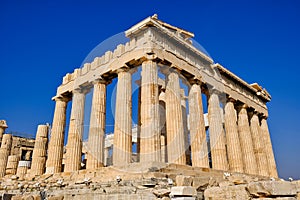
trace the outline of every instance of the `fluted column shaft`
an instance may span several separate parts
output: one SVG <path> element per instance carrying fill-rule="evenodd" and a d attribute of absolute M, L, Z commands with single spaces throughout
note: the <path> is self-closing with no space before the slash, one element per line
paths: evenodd
<path fill-rule="evenodd" d="M 249 123 L 247 110 L 245 105 L 240 108 L 238 115 L 238 130 L 240 138 L 240 142 L 242 150 L 243 156 L 244 168 L 244 172 L 250 174 L 257 174 L 258 170 L 257 169 L 257 164 L 254 152 L 253 145 Z"/>
<path fill-rule="evenodd" d="M 103 166 L 104 164 L 104 148 L 105 126 L 106 104 L 106 83 L 104 82 L 98 81 L 94 83 L 94 88 L 93 95 L 91 112 L 90 121 L 90 125 L 88 141 L 88 150 L 87 169 L 95 169 Z"/>
<path fill-rule="evenodd" d="M 181 100 L 179 80 L 179 75 L 175 72 L 170 72 L 167 79 L 166 91 L 165 95 L 166 99 L 166 118 L 167 140 L 167 148 L 168 162 L 171 163 L 182 164 L 186 164 L 185 145 L 185 140 L 183 122 L 182 115 Z"/>
<path fill-rule="evenodd" d="M 208 154 L 206 138 L 205 124 L 204 119 L 203 112 L 202 97 L 200 85 L 196 84 L 193 84 L 190 90 L 189 95 L 189 112 L 190 134 L 191 151 L 192 157 L 192 166 L 209 168 Z"/>
<path fill-rule="evenodd" d="M 265 146 L 264 148 L 267 160 L 269 173 L 270 177 L 278 177 L 277 169 L 275 160 L 273 151 L 272 144 L 269 131 L 267 122 L 266 118 L 262 118 L 261 121 L 261 132 L 262 136 Z"/>
<path fill-rule="evenodd" d="M 250 128 L 252 136 L 254 152 L 256 158 L 258 171 L 258 174 L 264 176 L 269 176 L 268 168 L 265 151 L 264 150 L 264 145 L 263 136 L 261 133 L 258 115 L 257 114 L 256 112 L 253 112 L 250 121 Z"/>
<path fill-rule="evenodd" d="M 212 167 L 213 169 L 224 170 L 228 170 L 228 164 L 226 152 L 225 139 L 224 131 L 222 121 L 220 104 L 219 99 L 217 92 L 213 90 L 210 95 L 209 97 L 208 112 L 209 128 L 210 140 L 211 153 L 212 161 Z"/>
<path fill-rule="evenodd" d="M 117 92 L 116 97 L 115 123 L 114 135 L 113 158 L 113 165 L 123 165 L 131 162 L 132 146 L 132 109 L 131 111 L 132 105 L 132 96 L 131 92 L 132 88 L 131 83 L 132 79 L 131 77 L 131 73 L 127 71 L 120 71 L 118 74 Z"/>
<path fill-rule="evenodd" d="M 12 135 L 8 134 L 4 134 L 2 138 L 2 141 L 0 151 L 0 177 L 3 177 L 5 174 L 8 158 L 9 155 L 11 150 L 12 142 Z"/>
<path fill-rule="evenodd" d="M 84 116 L 85 94 L 80 90 L 74 90 L 73 92 L 72 107 L 70 121 L 68 136 L 68 142 L 67 144 L 66 159 L 64 172 L 71 172 L 75 171 L 80 170 L 81 166 L 82 154 L 82 142 L 83 128 Z"/>
<path fill-rule="evenodd" d="M 35 143 L 32 156 L 32 161 L 30 173 L 33 175 L 41 175 L 43 174 L 45 169 L 46 156 L 48 137 L 48 132 L 49 126 L 47 125 L 39 125 L 37 131 L 36 136 Z"/>
<path fill-rule="evenodd" d="M 150 60 L 148 61 L 144 61 L 142 65 L 141 78 L 141 116 L 140 149 L 140 162 L 153 161 L 161 161 L 161 154 L 160 129 L 159 125 L 160 125 L 159 105 L 158 82 L 158 73 L 157 64 Z"/>
<path fill-rule="evenodd" d="M 8 158 L 6 170 L 6 174 L 11 175 L 15 175 L 17 171 L 18 165 L 18 161 L 19 163 L 20 157 L 17 155 L 11 155 L 9 156 L 8 157 Z"/>
<path fill-rule="evenodd" d="M 226 132 L 227 152 L 229 165 L 229 169 L 234 172 L 244 172 L 243 167 L 243 156 L 238 133 L 237 118 L 236 110 L 235 109 L 233 100 L 229 99 L 226 104 L 225 107 L 225 128 Z"/>
<path fill-rule="evenodd" d="M 46 173 L 50 174 L 62 172 L 62 163 L 63 153 L 64 139 L 66 120 L 66 112 L 67 104 L 68 100 L 64 98 L 57 98 L 55 99 L 56 103 L 53 121 L 52 125 L 51 134 L 50 140 L 48 148 L 48 157 L 46 163 Z"/>

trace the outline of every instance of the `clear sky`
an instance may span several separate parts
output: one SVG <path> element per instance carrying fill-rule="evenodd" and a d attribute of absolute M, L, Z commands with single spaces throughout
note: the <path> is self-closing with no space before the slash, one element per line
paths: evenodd
<path fill-rule="evenodd" d="M 0 0 L 0 83 L 1 87 L 0 100 L 0 119 L 6 119 L 9 126 L 8 131 L 12 131 L 34 135 L 38 124 L 47 122 L 52 123 L 54 107 L 51 97 L 55 95 L 57 86 L 61 84 L 62 77 L 67 73 L 79 67 L 89 52 L 102 41 L 113 35 L 126 30 L 143 19 L 156 13 L 164 21 L 195 33 L 195 40 L 204 46 L 215 62 L 220 63 L 249 83 L 257 82 L 268 90 L 272 97 L 272 101 L 268 104 L 270 116 L 269 125 L 276 159 L 280 176 L 286 178 L 290 176 L 300 179 L 300 91 L 299 87 L 300 79 L 300 68 L 299 64 L 300 52 L 300 3 L 296 0 L 235 0 L 203 1 L 199 0 L 189 1 L 166 1 L 162 0 L 140 1 L 46 1 L 30 1 Z"/>

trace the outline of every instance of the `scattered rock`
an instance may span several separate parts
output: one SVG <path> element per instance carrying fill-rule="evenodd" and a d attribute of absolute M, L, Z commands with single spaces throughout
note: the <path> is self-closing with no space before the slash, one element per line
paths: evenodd
<path fill-rule="evenodd" d="M 193 178 L 190 176 L 178 175 L 177 174 L 176 179 L 175 181 L 177 186 L 192 186 Z"/>

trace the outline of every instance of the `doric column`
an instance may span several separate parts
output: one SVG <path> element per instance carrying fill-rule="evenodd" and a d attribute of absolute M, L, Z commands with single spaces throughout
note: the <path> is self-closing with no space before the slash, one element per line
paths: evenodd
<path fill-rule="evenodd" d="M 160 119 L 160 123 L 159 128 L 160 126 L 161 140 L 161 162 L 166 163 L 167 161 L 167 153 L 166 130 L 166 116 L 165 99 L 165 93 L 164 91 L 160 91 L 159 98 L 159 107 Z"/>
<path fill-rule="evenodd" d="M 181 89 L 181 106 L 182 112 L 183 126 L 184 134 L 185 150 L 186 160 L 186 164 L 191 165 L 191 152 L 189 146 L 190 146 L 189 139 L 189 133 L 187 121 L 187 113 L 186 102 L 187 96 L 186 98 L 184 89 Z"/>
<path fill-rule="evenodd" d="M 132 109 L 131 111 L 132 105 L 132 82 L 131 73 L 127 71 L 121 70 L 123 71 L 119 71 L 118 76 L 117 91 L 116 98 L 115 121 L 113 148 L 113 165 L 117 166 L 126 164 L 131 162 L 132 146 Z"/>
<path fill-rule="evenodd" d="M 82 142 L 83 128 L 84 116 L 85 94 L 81 89 L 75 89 L 73 92 L 72 104 L 72 108 L 71 112 L 69 129 L 68 136 L 68 142 L 66 148 L 66 156 L 65 167 L 64 171 L 67 172 L 71 172 L 75 171 L 80 170 L 81 166 L 82 154 Z"/>
<path fill-rule="evenodd" d="M 18 165 L 20 158 L 18 155 L 11 155 L 9 156 L 8 157 L 8 158 L 6 170 L 6 174 L 9 175 L 15 175 L 17 171 Z"/>
<path fill-rule="evenodd" d="M 208 154 L 206 138 L 206 134 L 205 127 L 203 111 L 202 98 L 201 89 L 199 84 L 195 83 L 191 86 L 189 93 L 189 113 L 190 135 L 191 150 L 192 158 L 192 166 L 209 168 Z"/>
<path fill-rule="evenodd" d="M 28 161 L 19 161 L 17 170 L 16 174 L 19 180 L 24 180 L 24 178 L 27 173 L 29 168 L 30 168 L 30 163 L 32 162 Z"/>
<path fill-rule="evenodd" d="M 0 177 L 3 177 L 5 174 L 8 158 L 9 155 L 11 150 L 12 142 L 12 135 L 8 134 L 4 134 L 2 139 L 0 151 Z"/>
<path fill-rule="evenodd" d="M 272 144 L 268 127 L 267 122 L 267 120 L 264 116 L 261 120 L 261 132 L 264 143 L 265 144 L 264 149 L 266 155 L 268 166 L 269 173 L 270 177 L 278 177 L 277 169 L 275 160 L 273 151 Z"/>
<path fill-rule="evenodd" d="M 229 169 L 234 172 L 244 172 L 243 167 L 243 156 L 241 148 L 239 136 L 238 134 L 237 117 L 236 111 L 234 107 L 234 100 L 230 98 L 229 98 L 225 105 L 225 128 L 226 132 L 227 152 L 229 165 Z"/>
<path fill-rule="evenodd" d="M 247 105 L 244 105 L 239 108 L 238 117 L 238 130 L 240 138 L 240 142 L 243 155 L 244 168 L 244 172 L 250 174 L 256 174 L 258 173 L 257 166 L 256 158 L 255 157 L 253 148 L 253 144 L 249 123 L 247 109 Z"/>
<path fill-rule="evenodd" d="M 251 112 L 250 115 L 250 128 L 252 136 L 254 153 L 256 158 L 257 166 L 258 170 L 258 174 L 264 176 L 269 176 L 268 168 L 265 151 L 264 150 L 264 146 L 265 144 L 262 138 L 263 138 L 263 136 L 260 129 L 259 118 L 257 112 Z"/>
<path fill-rule="evenodd" d="M 0 120 L 0 144 L 2 140 L 2 138 L 6 128 L 8 128 L 7 124 L 5 120 Z"/>
<path fill-rule="evenodd" d="M 89 169 L 94 169 L 105 166 L 104 165 L 104 141 L 105 133 L 106 99 L 106 82 L 104 81 L 96 81 L 94 84 L 94 88 L 93 95 L 91 112 L 90 121 L 90 125 L 88 141 L 88 153 L 87 164 L 86 168 Z"/>
<path fill-rule="evenodd" d="M 155 161 L 161 161 L 161 152 L 160 131 L 159 126 L 160 122 L 159 109 L 158 79 L 158 73 L 157 64 L 151 60 L 143 61 L 141 75 L 141 116 L 140 149 L 140 162 Z"/>
<path fill-rule="evenodd" d="M 43 174 L 45 169 L 46 156 L 48 137 L 48 132 L 49 126 L 47 125 L 39 125 L 37 131 L 36 136 L 35 143 L 32 156 L 32 162 L 31 167 L 30 174 L 35 175 L 41 175 Z"/>
<path fill-rule="evenodd" d="M 166 101 L 165 99 L 166 105 L 166 118 L 167 140 L 167 147 L 168 163 L 186 164 L 185 145 L 185 140 L 183 122 L 182 115 L 181 100 L 179 80 L 179 77 L 177 73 L 171 70 L 167 78 L 167 82 L 165 95 Z"/>
<path fill-rule="evenodd" d="M 46 173 L 50 174 L 62 172 L 62 163 L 63 153 L 64 139 L 66 120 L 66 112 L 67 104 L 69 99 L 61 97 L 56 97 L 58 98 L 55 98 L 56 103 L 53 120 L 50 141 L 48 147 L 48 157 L 46 163 Z"/>
<path fill-rule="evenodd" d="M 213 90 L 212 89 L 208 102 L 208 115 L 209 125 L 210 143 L 212 162 L 212 167 L 213 169 L 224 170 L 228 170 L 228 165 L 226 152 L 225 139 L 224 131 L 222 121 L 220 104 L 219 97 L 217 91 Z"/>

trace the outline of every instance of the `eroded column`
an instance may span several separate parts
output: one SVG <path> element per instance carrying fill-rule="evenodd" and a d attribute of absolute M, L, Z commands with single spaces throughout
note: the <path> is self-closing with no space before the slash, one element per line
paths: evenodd
<path fill-rule="evenodd" d="M 102 81 L 96 81 L 94 84 L 94 88 L 93 95 L 91 112 L 90 121 L 90 125 L 88 141 L 88 150 L 87 169 L 94 169 L 105 166 L 104 165 L 104 148 L 105 126 L 106 104 L 106 82 Z"/>
<path fill-rule="evenodd" d="M 190 134 L 191 151 L 192 157 L 192 166 L 209 168 L 208 154 L 206 138 L 205 124 L 204 122 L 203 109 L 202 98 L 201 89 L 199 84 L 194 83 L 190 89 L 189 96 L 189 112 Z"/>
<path fill-rule="evenodd" d="M 68 136 L 68 142 L 66 148 L 66 156 L 65 167 L 64 171 L 67 172 L 71 172 L 76 171 L 81 169 L 82 151 L 82 140 L 83 130 L 84 114 L 85 96 L 85 92 L 80 89 L 76 89 L 73 91 L 72 106 L 69 129 Z"/>
<path fill-rule="evenodd" d="M 234 172 L 243 172 L 243 156 L 238 133 L 237 118 L 237 116 L 236 111 L 234 107 L 234 103 L 235 101 L 233 99 L 229 98 L 226 103 L 225 108 L 225 127 L 226 133 L 227 151 L 229 167 L 230 170 Z"/>
<path fill-rule="evenodd" d="M 219 99 L 218 92 L 214 90 L 212 90 L 210 96 L 209 95 L 208 111 L 209 129 L 210 139 L 210 143 L 212 162 L 212 167 L 213 169 L 224 170 L 228 170 L 228 164 L 226 152 L 226 148 L 225 144 L 226 144 L 223 126 L 222 121 L 220 103 Z"/>
<path fill-rule="evenodd" d="M 5 120 L 0 120 L 0 144 L 2 140 L 2 138 L 6 128 L 8 128 L 7 124 Z"/>
<path fill-rule="evenodd" d="M 35 175 L 41 175 L 43 174 L 45 169 L 46 156 L 48 137 L 48 132 L 49 126 L 47 125 L 39 125 L 37 131 L 36 136 L 35 143 L 32 156 L 32 162 L 31 167 L 30 174 Z"/>
<path fill-rule="evenodd" d="M 264 176 L 269 176 L 268 168 L 264 146 L 265 144 L 263 140 L 263 136 L 260 129 L 259 118 L 257 112 L 251 112 L 250 117 L 250 128 L 252 136 L 254 152 L 256 159 L 258 171 L 258 174 Z"/>
<path fill-rule="evenodd" d="M 267 120 L 264 116 L 261 120 L 261 127 L 260 127 L 263 140 L 265 145 L 264 148 L 267 160 L 269 173 L 270 177 L 278 177 L 277 169 L 275 160 L 273 151 L 272 144 L 268 127 Z"/>
<path fill-rule="evenodd" d="M 3 177 L 5 174 L 8 158 L 9 155 L 11 150 L 12 142 L 12 135 L 10 134 L 4 134 L 2 140 L 0 151 L 0 177 Z"/>
<path fill-rule="evenodd" d="M 66 120 L 66 111 L 68 99 L 66 98 L 60 97 L 56 97 L 58 98 L 55 98 L 56 103 L 53 120 L 51 132 L 51 136 L 49 144 L 48 153 L 48 157 L 46 163 L 46 173 L 50 174 L 57 173 L 62 171 L 62 163 L 63 153 L 64 139 Z"/>
<path fill-rule="evenodd" d="M 11 155 L 9 156 L 8 157 L 8 158 L 6 170 L 6 174 L 9 175 L 15 175 L 17 171 L 18 165 L 20 158 L 18 155 Z"/>
<path fill-rule="evenodd" d="M 143 62 L 142 66 L 141 77 L 141 116 L 140 149 L 140 162 L 161 161 L 161 154 L 160 129 L 159 125 L 160 125 L 159 105 L 158 84 L 158 73 L 157 64 L 150 60 Z"/>
<path fill-rule="evenodd" d="M 247 105 L 244 105 L 239 108 L 238 117 L 238 130 L 240 138 L 240 142 L 243 155 L 244 168 L 244 172 L 250 174 L 256 174 L 258 173 L 256 160 L 253 147 L 253 143 L 249 124 L 247 109 Z"/>
<path fill-rule="evenodd" d="M 166 109 L 166 118 L 167 140 L 167 147 L 168 163 L 186 164 L 185 145 L 185 140 L 183 122 L 182 116 L 181 99 L 180 90 L 179 77 L 177 73 L 171 70 L 167 78 L 167 82 L 165 95 Z"/>
<path fill-rule="evenodd" d="M 131 77 L 131 73 L 127 71 L 120 71 L 118 74 L 117 92 L 116 97 L 115 123 L 113 147 L 113 165 L 117 166 L 126 164 L 131 162 L 132 146 L 132 100 L 131 87 L 132 89 L 131 83 L 132 79 Z"/>

